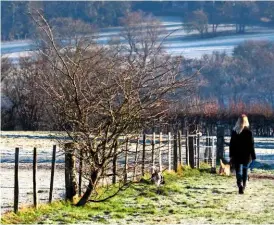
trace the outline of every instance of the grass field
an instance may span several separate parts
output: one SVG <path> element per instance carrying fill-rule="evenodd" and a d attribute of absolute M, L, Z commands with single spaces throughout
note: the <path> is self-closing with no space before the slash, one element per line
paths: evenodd
<path fill-rule="evenodd" d="M 150 184 L 140 183 L 133 184 L 128 188 L 111 199 L 100 203 L 90 203 L 84 207 L 76 207 L 67 202 L 59 201 L 49 205 L 41 205 L 38 210 L 27 208 L 21 209 L 17 216 L 13 213 L 7 213 L 1 216 L 1 224 L 106 224 L 179 224 L 269 224 L 274 223 L 274 184 L 273 179 L 261 179 L 251 178 L 244 195 L 238 195 L 234 176 L 226 177 L 201 171 L 184 168 L 178 174 L 172 173 L 165 173 L 166 184 L 160 188 L 160 194 L 156 194 L 156 187 Z M 269 171 L 269 173 L 273 175 L 273 171 Z"/>

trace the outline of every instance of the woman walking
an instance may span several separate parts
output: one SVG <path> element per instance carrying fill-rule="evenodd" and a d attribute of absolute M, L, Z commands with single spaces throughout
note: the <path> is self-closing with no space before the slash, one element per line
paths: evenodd
<path fill-rule="evenodd" d="M 244 191 L 246 186 L 246 182 L 248 178 L 248 169 L 250 165 L 251 162 L 256 159 L 256 157 L 254 147 L 254 141 L 252 133 L 249 128 L 249 124 L 247 116 L 243 113 L 238 119 L 236 124 L 232 131 L 230 143 L 229 154 L 230 160 L 235 167 L 236 173 L 237 185 L 239 189 L 239 194 L 244 194 Z"/>

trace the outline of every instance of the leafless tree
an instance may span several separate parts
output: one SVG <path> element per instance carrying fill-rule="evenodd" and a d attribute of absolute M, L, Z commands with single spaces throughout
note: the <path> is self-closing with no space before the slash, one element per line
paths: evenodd
<path fill-rule="evenodd" d="M 8 82 L 10 75 L 11 75 L 14 68 L 9 58 L 5 56 L 1 56 L 1 129 L 13 129 L 15 125 L 14 118 L 14 114 L 15 108 L 7 95 L 6 91 L 6 83 Z"/>
<path fill-rule="evenodd" d="M 136 23 L 125 22 L 124 29 L 122 35 L 130 45 L 123 44 L 107 47 L 99 46 L 92 39 L 84 44 L 80 41 L 69 46 L 61 46 L 57 44 L 54 33 L 47 21 L 40 12 L 36 11 L 36 15 L 32 14 L 35 23 L 38 28 L 43 33 L 42 37 L 47 45 L 45 49 L 41 49 L 38 58 L 44 62 L 39 71 L 39 86 L 46 94 L 51 110 L 55 116 L 55 120 L 69 136 L 77 146 L 76 157 L 82 158 L 85 166 L 85 178 L 89 181 L 85 193 L 77 204 L 77 206 L 85 205 L 87 201 L 97 201 L 97 199 L 88 200 L 100 182 L 100 179 L 110 174 L 109 166 L 113 163 L 113 158 L 122 153 L 123 148 L 117 148 L 126 141 L 120 137 L 127 135 L 129 139 L 139 133 L 144 124 L 157 117 L 164 116 L 168 109 L 167 104 L 168 100 L 167 95 L 178 88 L 189 89 L 192 84 L 193 76 L 185 77 L 180 70 L 180 58 L 171 57 L 162 53 L 160 38 L 164 38 L 159 35 L 159 23 L 149 18 L 142 18 L 142 22 L 136 22 L 142 30 L 135 33 Z M 127 181 L 123 179 L 118 179 L 123 186 Z M 103 196 L 100 201 L 110 197 Z"/>
<path fill-rule="evenodd" d="M 39 129 L 39 123 L 42 117 L 44 101 L 37 87 L 36 81 L 37 77 L 37 71 L 36 66 L 31 58 L 23 57 L 19 59 L 18 64 L 14 65 L 10 64 L 8 68 L 8 73 L 2 82 L 2 89 L 4 96 L 8 99 L 10 106 L 7 108 L 10 112 L 10 118 L 15 124 L 20 125 L 21 129 L 26 130 L 35 130 Z"/>
<path fill-rule="evenodd" d="M 187 72 L 186 64 L 188 64 L 187 60 L 180 56 L 175 57 L 168 54 L 166 52 L 163 45 L 166 40 L 172 33 L 178 30 L 174 30 L 169 33 L 156 18 L 150 15 L 147 15 L 142 12 L 132 12 L 134 13 L 129 13 L 121 19 L 121 23 L 123 26 L 121 37 L 126 41 L 126 45 L 122 46 L 123 51 L 127 53 L 126 61 L 133 67 L 138 67 L 140 71 L 146 75 L 152 71 L 157 74 L 162 72 L 167 73 L 177 68 L 177 79 L 186 81 L 183 88 L 175 88 L 164 97 L 165 101 L 162 101 L 162 107 L 164 104 L 169 116 L 176 116 L 177 113 L 182 113 L 184 109 L 183 104 L 186 108 L 186 100 L 196 92 L 195 87 L 197 84 L 197 80 L 193 79 L 193 75 L 199 74 L 200 67 L 196 65 L 192 65 L 192 72 Z M 170 67 L 171 65 L 175 65 L 175 67 Z M 196 71 L 193 67 L 198 68 Z"/>
<path fill-rule="evenodd" d="M 7 57 L 5 56 L 1 56 L 1 82 L 7 77 L 8 77 L 9 74 L 11 70 L 12 66 L 11 60 Z"/>
<path fill-rule="evenodd" d="M 202 10 L 195 10 L 186 17 L 186 23 L 183 25 L 186 32 L 198 31 L 202 39 L 204 36 L 208 31 L 208 17 L 206 13 Z"/>
<path fill-rule="evenodd" d="M 51 26 L 53 31 L 55 35 L 55 39 L 59 41 L 61 45 L 62 44 L 67 46 L 70 45 L 77 45 L 80 43 L 78 42 L 84 43 L 84 41 L 89 41 L 93 39 L 95 34 L 96 28 L 90 24 L 84 22 L 78 19 L 78 20 L 73 19 L 64 17 L 65 18 L 55 18 L 50 21 Z"/>

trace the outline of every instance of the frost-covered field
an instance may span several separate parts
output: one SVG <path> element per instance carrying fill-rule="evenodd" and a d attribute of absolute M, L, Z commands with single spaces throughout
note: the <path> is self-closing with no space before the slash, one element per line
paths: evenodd
<path fill-rule="evenodd" d="M 223 36 L 207 39 L 184 39 L 189 36 L 182 28 L 181 18 L 177 17 L 158 17 L 162 22 L 164 28 L 169 32 L 173 32 L 166 40 L 164 43 L 164 46 L 167 52 L 176 55 L 182 55 L 188 58 L 198 58 L 205 54 L 209 54 L 215 51 L 226 52 L 227 54 L 231 54 L 234 47 L 242 42 L 246 40 L 270 40 L 274 41 L 274 30 L 260 27 L 246 27 L 246 34 L 241 35 L 237 35 Z M 2 54 L 6 54 L 10 57 L 14 59 L 18 58 L 20 56 L 26 56 L 31 54 L 30 50 L 36 49 L 35 48 L 31 41 L 17 41 L 13 42 L 7 42 L 1 43 L 1 50 Z M 107 44 L 110 39 L 117 37 L 118 33 L 121 31 L 121 27 L 111 27 L 102 29 L 98 34 L 98 43 L 103 44 Z M 235 30 L 234 25 L 218 25 L 218 31 L 226 31 Z M 195 35 L 195 32 L 190 33 Z"/>
<path fill-rule="evenodd" d="M 1 143 L 0 147 L 1 153 L 1 207 L 3 212 L 12 208 L 13 200 L 14 172 L 14 160 L 15 148 L 19 147 L 20 151 L 19 180 L 20 198 L 19 196 L 20 206 L 32 203 L 32 163 L 33 148 L 37 147 L 38 162 L 37 183 L 37 187 L 39 199 L 40 202 L 47 202 L 49 197 L 50 177 L 50 164 L 52 157 L 52 151 L 53 145 L 57 145 L 57 155 L 56 159 L 57 163 L 54 184 L 54 199 L 63 198 L 64 194 L 64 157 L 61 146 L 62 138 L 66 135 L 55 132 L 25 132 L 11 131 L 7 132 L 1 131 Z M 265 165 L 269 165 L 269 169 L 274 167 L 274 138 L 255 138 L 255 145 L 257 157 L 257 167 L 265 167 Z M 167 144 L 165 143 L 162 148 L 164 156 L 167 160 Z M 156 152 L 156 165 L 158 165 L 158 156 Z M 131 143 L 131 147 L 135 149 L 135 145 Z M 226 137 L 226 142 L 229 142 L 229 137 Z M 228 147 L 226 147 L 226 157 L 228 152 Z M 57 137 L 57 140 L 53 139 L 53 136 Z M 184 153 L 184 142 L 183 144 L 183 155 Z"/>
<path fill-rule="evenodd" d="M 14 163 L 1 163 L 1 211 L 4 212 L 13 208 L 13 203 L 14 171 Z M 33 204 L 33 200 L 32 165 L 31 163 L 19 163 L 19 207 Z M 49 198 L 50 180 L 51 172 L 51 164 L 47 163 L 38 164 L 37 173 L 37 185 L 38 199 L 38 203 L 44 203 L 48 202 Z M 65 178 L 64 165 L 58 164 L 57 162 L 56 167 L 54 181 L 53 198 L 54 200 L 59 199 L 64 197 L 65 192 L 65 188 L 64 186 L 65 182 Z"/>
<path fill-rule="evenodd" d="M 53 199 L 63 199 L 65 194 L 65 182 L 64 159 L 64 155 L 62 149 L 62 144 L 67 141 L 66 135 L 64 133 L 56 132 L 37 132 L 1 131 L 0 151 L 1 161 L 0 167 L 1 171 L 1 208 L 2 212 L 12 209 L 13 205 L 14 170 L 15 148 L 19 147 L 19 207 L 32 204 L 33 202 L 33 185 L 32 181 L 33 177 L 32 172 L 33 148 L 37 147 L 37 159 L 38 163 L 37 174 L 37 180 L 38 202 L 43 203 L 48 202 L 49 196 L 51 165 L 53 145 L 56 145 L 56 168 L 55 173 Z M 130 148 L 134 148 L 135 144 L 130 144 Z"/>
<path fill-rule="evenodd" d="M 21 213 L 16 215 L 12 213 L 3 215 L 2 220 L 3 224 L 108 224 L 196 224 L 273 224 L 274 218 L 274 187 L 273 176 L 266 178 L 251 177 L 244 194 L 239 196 L 236 184 L 236 180 L 234 176 L 227 177 L 209 173 L 186 169 L 177 174 L 173 173 L 165 173 L 165 184 L 160 189 L 158 194 L 155 186 L 150 184 L 138 183 L 133 184 L 128 188 L 109 200 L 98 203 L 92 202 L 83 207 L 72 207 L 70 203 L 58 202 L 42 207 L 37 210 L 29 209 L 21 210 Z"/>
<path fill-rule="evenodd" d="M 37 158 L 38 162 L 37 177 L 37 189 L 39 202 L 47 202 L 49 198 L 50 178 L 50 173 L 53 145 L 57 145 L 56 172 L 55 170 L 54 188 L 53 199 L 62 198 L 64 195 L 64 165 L 57 162 L 63 161 L 63 155 L 59 147 L 59 142 L 49 139 L 50 135 L 56 135 L 56 133 L 44 132 L 10 132 L 1 132 L 1 143 L 0 147 L 1 153 L 1 211 L 11 210 L 13 206 L 14 169 L 15 148 L 19 146 L 19 206 L 22 206 L 32 204 L 33 199 L 32 190 L 32 166 L 33 148 L 37 147 Z"/>
<path fill-rule="evenodd" d="M 256 160 L 258 164 L 257 165 L 260 163 L 263 168 L 266 164 L 267 165 L 270 167 L 274 168 L 274 137 L 265 138 L 259 137 L 255 137 L 254 139 L 255 151 L 257 159 Z M 229 150 L 229 148 L 227 145 L 225 148 L 225 155 L 228 159 Z M 228 143 L 230 139 L 230 137 L 226 137 L 225 140 Z"/>

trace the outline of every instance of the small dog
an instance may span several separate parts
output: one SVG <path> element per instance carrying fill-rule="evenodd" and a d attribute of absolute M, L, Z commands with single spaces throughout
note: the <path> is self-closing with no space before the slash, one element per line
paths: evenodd
<path fill-rule="evenodd" d="M 152 174 L 151 178 L 151 182 L 156 185 L 157 189 L 156 193 L 159 194 L 161 193 L 160 186 L 161 185 L 165 184 L 165 181 L 163 176 L 161 171 L 155 170 Z"/>
<path fill-rule="evenodd" d="M 156 172 L 152 173 L 151 180 L 158 188 L 160 185 L 165 183 L 164 178 L 162 174 L 162 172 L 156 170 L 154 171 Z"/>
<path fill-rule="evenodd" d="M 230 168 L 231 170 L 230 166 L 231 168 L 230 164 L 224 164 L 222 160 L 220 158 L 220 164 L 219 175 L 220 175 L 230 176 Z"/>

